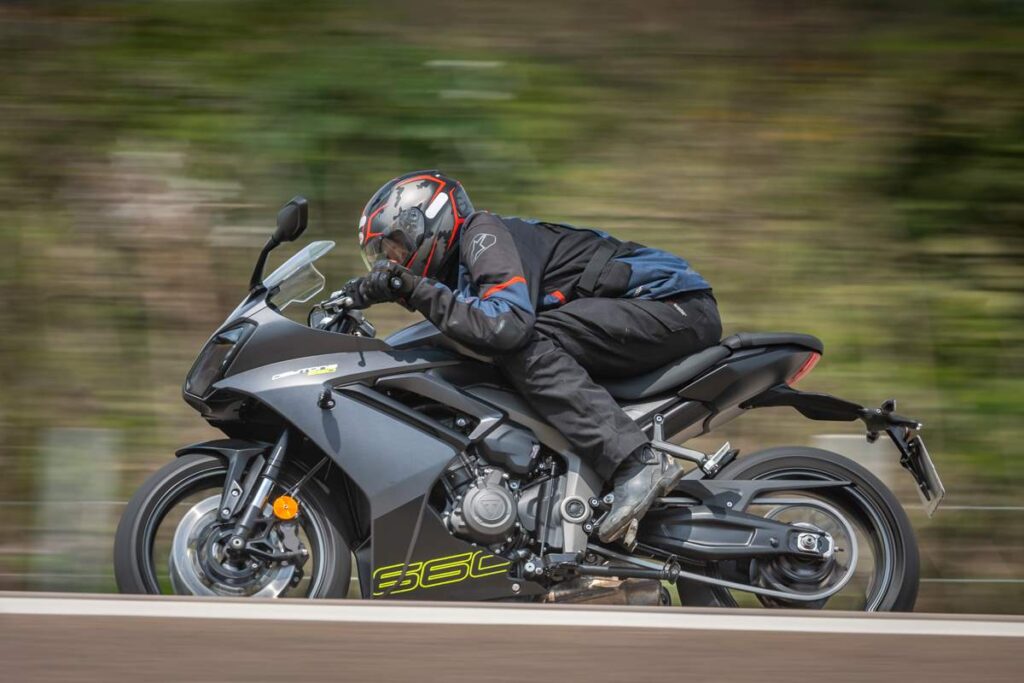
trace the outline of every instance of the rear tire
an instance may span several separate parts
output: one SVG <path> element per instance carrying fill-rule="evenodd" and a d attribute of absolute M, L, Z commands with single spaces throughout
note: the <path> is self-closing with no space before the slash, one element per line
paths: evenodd
<path fill-rule="evenodd" d="M 162 593 L 155 569 L 153 547 L 156 530 L 170 509 L 191 492 L 203 489 L 222 488 L 226 477 L 226 464 L 223 459 L 206 454 L 192 453 L 177 458 L 150 476 L 132 497 L 123 513 L 115 535 L 114 550 L 114 572 L 119 591 L 123 593 L 152 594 Z M 331 493 L 315 478 L 304 485 L 299 497 L 301 514 L 315 516 L 320 556 L 311 558 L 312 570 L 309 598 L 343 598 L 348 594 L 351 575 L 351 558 L 348 546 L 339 532 L 342 523 Z M 285 487 L 294 484 L 301 475 L 286 468 L 281 474 L 281 482 Z"/>
<path fill-rule="evenodd" d="M 905 511 L 892 492 L 874 475 L 856 462 L 834 452 L 808 447 L 781 447 L 758 452 L 732 463 L 716 476 L 716 480 L 743 480 L 777 478 L 821 478 L 853 482 L 851 486 L 840 489 L 824 489 L 839 494 L 846 504 L 856 501 L 865 508 L 865 518 L 874 515 L 877 534 L 888 536 L 892 560 L 891 575 L 877 595 L 865 608 L 871 611 L 911 611 L 916 601 L 920 578 L 919 552 L 915 534 Z M 679 580 L 677 584 L 681 602 L 688 606 L 736 607 L 736 603 L 729 590 L 690 580 Z M 717 573 L 715 567 L 709 566 L 703 572 L 714 577 Z"/>

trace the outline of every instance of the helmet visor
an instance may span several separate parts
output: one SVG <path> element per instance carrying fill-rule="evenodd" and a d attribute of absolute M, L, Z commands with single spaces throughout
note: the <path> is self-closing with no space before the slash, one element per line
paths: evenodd
<path fill-rule="evenodd" d="M 424 214 L 418 207 L 396 211 L 386 208 L 373 214 L 366 228 L 366 239 L 362 248 L 363 259 L 369 269 L 379 259 L 384 258 L 407 266 L 419 246 L 424 242 L 426 230 Z"/>
<path fill-rule="evenodd" d="M 373 264 L 382 259 L 393 261 L 403 265 L 407 263 L 415 248 L 404 233 L 397 230 L 388 235 L 377 235 L 364 243 L 361 252 L 364 263 L 368 270 L 372 268 Z"/>

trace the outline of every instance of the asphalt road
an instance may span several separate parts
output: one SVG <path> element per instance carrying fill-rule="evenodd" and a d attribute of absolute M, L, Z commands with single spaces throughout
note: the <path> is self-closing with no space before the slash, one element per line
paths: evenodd
<path fill-rule="evenodd" d="M 1024 619 L 986 616 L 829 614 L 652 608 L 334 601 L 242 601 L 202 599 L 0 593 L 0 657 L 4 681 L 283 681 L 310 680 L 367 681 L 600 681 L 828 681 L 915 682 L 1024 680 Z"/>

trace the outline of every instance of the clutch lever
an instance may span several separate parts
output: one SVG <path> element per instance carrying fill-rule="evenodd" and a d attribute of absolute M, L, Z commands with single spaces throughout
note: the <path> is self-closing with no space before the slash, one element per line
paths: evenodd
<path fill-rule="evenodd" d="M 354 301 L 349 293 L 347 288 L 343 288 L 332 293 L 329 298 L 323 301 L 318 305 L 325 310 L 339 311 L 347 309 L 353 305 Z"/>

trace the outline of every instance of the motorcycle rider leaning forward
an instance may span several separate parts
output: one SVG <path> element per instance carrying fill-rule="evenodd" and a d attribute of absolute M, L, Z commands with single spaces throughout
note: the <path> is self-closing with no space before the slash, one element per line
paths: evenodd
<path fill-rule="evenodd" d="M 613 483 L 614 503 L 598 531 L 602 542 L 615 541 L 682 477 L 683 470 L 668 456 L 652 448 L 644 432 L 590 376 L 617 378 L 638 375 L 717 343 L 723 330 L 710 285 L 683 259 L 660 250 L 618 240 L 602 232 L 475 211 L 460 183 L 435 171 L 420 171 L 397 177 L 380 188 L 367 203 L 359 224 L 359 242 L 370 274 L 349 282 L 346 288 L 358 308 L 393 300 L 421 313 L 450 338 L 491 357 L 515 388 L 559 431 L 604 480 Z"/>

